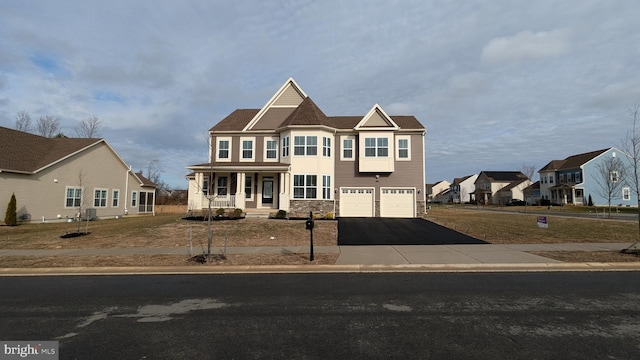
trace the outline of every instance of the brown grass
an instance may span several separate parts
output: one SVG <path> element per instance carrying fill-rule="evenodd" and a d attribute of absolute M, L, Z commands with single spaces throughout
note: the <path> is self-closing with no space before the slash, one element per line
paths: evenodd
<path fill-rule="evenodd" d="M 565 262 L 640 262 L 640 256 L 633 254 L 624 254 L 617 251 L 538 251 L 529 253 Z"/>
<path fill-rule="evenodd" d="M 203 264 L 199 264 L 189 260 L 189 256 L 179 255 L 132 255 L 104 256 L 100 255 L 94 256 L 0 256 L 0 268 L 43 268 L 111 266 L 116 267 L 139 266 L 202 266 L 225 265 L 303 265 L 334 264 L 338 256 L 338 253 L 320 254 L 315 254 L 313 262 L 309 261 L 309 254 L 230 254 L 223 258 L 219 255 L 212 255 L 213 261 Z"/>
<path fill-rule="evenodd" d="M 188 247 L 190 234 L 195 248 L 207 247 L 207 222 L 182 220 L 178 214 L 159 214 L 155 216 L 131 217 L 93 221 L 89 223 L 89 235 L 65 239 L 59 237 L 64 234 L 77 231 L 77 223 L 36 223 L 22 224 L 16 227 L 0 226 L 0 249 L 46 249 L 121 248 L 140 247 L 151 248 L 174 247 Z M 304 220 L 248 219 L 222 221 L 212 221 L 213 236 L 213 245 L 218 248 L 224 246 L 225 238 L 228 247 L 262 246 L 301 246 L 309 243 L 309 233 L 305 228 Z M 314 236 L 314 246 L 337 246 L 337 222 L 330 220 L 315 221 Z M 84 222 L 81 227 L 81 231 L 85 230 Z"/>
<path fill-rule="evenodd" d="M 605 243 L 610 242 L 631 243 L 635 242 L 638 236 L 638 222 L 617 220 L 568 217 L 553 214 L 547 216 L 549 227 L 546 229 L 537 227 L 537 215 L 524 213 L 508 212 L 483 211 L 467 208 L 438 208 L 429 210 L 426 218 L 432 221 L 460 232 L 494 244 L 547 243 Z"/>

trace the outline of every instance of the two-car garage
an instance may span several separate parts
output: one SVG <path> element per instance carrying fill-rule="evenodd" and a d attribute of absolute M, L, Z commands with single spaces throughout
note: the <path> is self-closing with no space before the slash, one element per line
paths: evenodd
<path fill-rule="evenodd" d="M 416 216 L 416 192 L 415 188 L 381 187 L 379 190 L 379 217 L 412 218 Z M 376 190 L 372 187 L 345 187 L 340 189 L 339 208 L 339 217 L 376 217 Z"/>

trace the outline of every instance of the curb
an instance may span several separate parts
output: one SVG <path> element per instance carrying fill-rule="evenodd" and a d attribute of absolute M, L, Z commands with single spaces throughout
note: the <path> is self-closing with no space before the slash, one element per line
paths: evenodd
<path fill-rule="evenodd" d="M 640 271 L 640 263 L 603 263 L 591 262 L 589 263 L 537 263 L 525 264 L 521 263 L 471 264 L 413 264 L 391 265 L 247 265 L 225 266 L 210 266 L 140 267 L 78 267 L 56 268 L 0 268 L 0 277 L 45 276 L 99 276 L 122 275 L 186 275 L 209 274 L 277 274 L 287 273 L 296 274 L 323 273 L 456 273 L 509 272 L 569 272 L 602 271 Z"/>

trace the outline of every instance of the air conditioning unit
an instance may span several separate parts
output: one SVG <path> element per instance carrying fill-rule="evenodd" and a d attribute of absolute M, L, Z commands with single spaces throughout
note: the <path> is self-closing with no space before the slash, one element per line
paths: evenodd
<path fill-rule="evenodd" d="M 86 211 L 86 219 L 93 220 L 97 219 L 97 213 L 95 208 L 88 208 L 84 211 Z"/>

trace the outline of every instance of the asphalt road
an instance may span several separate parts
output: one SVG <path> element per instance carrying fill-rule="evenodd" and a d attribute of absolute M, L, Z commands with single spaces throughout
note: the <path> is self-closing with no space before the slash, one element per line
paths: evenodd
<path fill-rule="evenodd" d="M 483 241 L 469 236 L 439 225 L 427 220 L 418 218 L 338 218 L 338 245 L 433 245 L 468 244 L 487 244 Z"/>
<path fill-rule="evenodd" d="M 640 272 L 619 273 L 415 274 L 307 274 L 252 275 L 98 276 L 0 278 L 0 340 L 59 340 L 61 359 L 253 359 L 257 358 L 352 359 L 390 358 L 403 359 L 583 359 L 587 358 L 640 359 Z"/>

